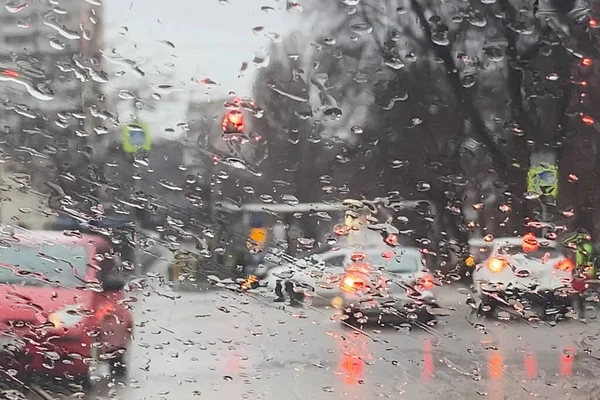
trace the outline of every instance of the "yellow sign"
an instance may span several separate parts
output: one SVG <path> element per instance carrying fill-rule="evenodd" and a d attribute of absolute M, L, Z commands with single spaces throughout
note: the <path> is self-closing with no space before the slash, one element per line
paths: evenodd
<path fill-rule="evenodd" d="M 262 245 L 266 242 L 267 236 L 267 230 L 264 228 L 252 228 L 249 235 L 249 239 L 250 239 L 258 245 Z"/>
<path fill-rule="evenodd" d="M 473 267 L 475 265 L 475 261 L 473 256 L 469 255 L 465 260 L 465 265 L 468 267 Z"/>
<path fill-rule="evenodd" d="M 352 228 L 356 228 L 358 225 L 358 219 L 356 216 L 347 214 L 345 217 L 345 221 L 344 222 L 346 226 Z"/>
<path fill-rule="evenodd" d="M 123 128 L 122 139 L 122 149 L 127 153 L 135 153 L 140 150 L 150 151 L 151 147 L 151 138 L 148 132 L 147 126 L 138 122 L 139 123 L 130 123 Z"/>
<path fill-rule="evenodd" d="M 559 171 L 557 165 L 546 163 L 540 163 L 542 164 L 531 166 L 527 175 L 527 190 L 541 195 L 548 195 L 556 198 L 558 194 Z"/>

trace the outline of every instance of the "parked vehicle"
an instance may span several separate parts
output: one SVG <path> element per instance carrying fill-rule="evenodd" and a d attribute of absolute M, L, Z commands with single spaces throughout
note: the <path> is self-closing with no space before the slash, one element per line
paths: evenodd
<path fill-rule="evenodd" d="M 108 241 L 101 236 L 85 234 L 70 236 L 54 231 L 30 231 L 15 227 L 13 235 L 3 239 L 12 246 L 0 248 L 0 364 L 4 370 L 11 367 L 25 378 L 44 376 L 66 379 L 72 377 L 85 382 L 99 365 L 108 365 L 115 375 L 124 375 L 127 369 L 127 356 L 133 331 L 133 317 L 125 302 L 125 280 L 116 267 L 114 254 Z"/>

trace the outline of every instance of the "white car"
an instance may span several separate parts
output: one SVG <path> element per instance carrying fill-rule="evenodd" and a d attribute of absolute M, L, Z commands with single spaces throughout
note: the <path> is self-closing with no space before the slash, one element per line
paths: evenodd
<path fill-rule="evenodd" d="M 503 307 L 512 309 L 524 316 L 536 316 L 541 317 L 560 314 L 566 307 L 572 305 L 573 297 L 572 282 L 574 265 L 557 242 L 544 239 L 534 239 L 538 248 L 527 248 L 523 238 L 517 237 L 497 238 L 489 243 L 483 240 L 470 240 L 470 244 L 477 263 L 473 276 L 474 289 L 480 301 L 478 308 L 481 313 L 495 315 Z"/>
<path fill-rule="evenodd" d="M 388 309 L 391 314 L 405 314 L 407 303 L 412 307 L 424 302 L 430 305 L 437 306 L 435 298 L 430 290 L 433 285 L 433 276 L 422 272 L 422 254 L 418 249 L 405 247 L 397 248 L 376 246 L 374 247 L 354 248 L 346 247 L 328 250 L 282 266 L 271 267 L 261 280 L 260 286 L 267 288 L 267 292 L 273 294 L 277 300 L 284 301 L 286 297 L 301 303 L 308 303 L 314 305 L 336 305 L 345 310 L 346 319 L 353 321 L 355 317 L 357 321 Z M 352 266 L 365 264 L 369 264 L 369 271 L 364 277 L 364 286 L 360 288 L 356 273 L 352 271 Z M 349 285 L 351 278 L 354 285 Z M 427 319 L 433 319 L 429 314 Z"/>
<path fill-rule="evenodd" d="M 268 293 L 275 296 L 276 300 L 283 301 L 286 297 L 291 300 L 314 305 L 330 305 L 340 294 L 340 281 L 344 273 L 345 267 L 351 260 L 351 255 L 355 250 L 344 248 L 334 249 L 328 246 L 320 252 L 295 261 L 289 260 L 285 255 L 269 254 L 261 267 L 255 274 L 260 277 L 260 286 L 266 288 Z"/>
<path fill-rule="evenodd" d="M 436 320 L 436 315 L 432 310 L 440 307 L 432 290 L 435 285 L 434 276 L 423 270 L 423 256 L 419 249 L 410 247 L 402 247 L 393 249 L 359 251 L 354 253 L 352 262 L 347 267 L 340 286 L 342 294 L 343 323 L 354 325 L 364 325 L 370 322 L 382 323 L 386 320 L 401 321 L 412 323 L 430 323 Z"/>

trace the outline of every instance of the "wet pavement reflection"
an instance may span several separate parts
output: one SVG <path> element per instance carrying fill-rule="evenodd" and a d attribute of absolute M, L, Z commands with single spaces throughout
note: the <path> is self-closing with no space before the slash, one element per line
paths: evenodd
<path fill-rule="evenodd" d="M 135 338 L 129 376 L 125 381 L 100 382 L 87 398 L 158 399 L 175 399 L 201 397 L 207 399 L 342 399 L 408 398 L 439 399 L 451 395 L 458 399 L 486 398 L 495 399 L 532 397 L 543 398 L 588 398 L 598 361 L 594 359 L 593 347 L 584 341 L 596 336 L 598 327 L 577 321 L 565 321 L 553 327 L 543 323 L 511 322 L 484 320 L 472 315 L 456 288 L 442 288 L 449 305 L 455 306 L 450 316 L 441 318 L 438 326 L 426 332 L 419 329 L 408 331 L 386 327 L 369 326 L 360 331 L 341 325 L 334 309 L 314 308 L 289 308 L 251 295 L 212 290 L 201 293 L 174 293 L 159 287 L 157 292 L 137 293 Z"/>

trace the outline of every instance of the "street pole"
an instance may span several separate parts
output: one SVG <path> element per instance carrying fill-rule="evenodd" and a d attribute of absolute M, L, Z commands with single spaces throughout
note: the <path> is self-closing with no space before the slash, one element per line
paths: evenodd
<path fill-rule="evenodd" d="M 556 165 L 557 161 L 556 153 L 550 150 L 534 151 L 530 157 L 530 166 L 534 166 L 544 164 Z M 548 231 L 549 229 L 548 224 L 554 221 L 554 214 L 549 209 L 547 202 L 544 198 L 548 196 L 540 195 L 537 200 L 539 202 L 541 209 L 540 222 L 546 223 L 542 231 L 542 236 L 546 236 L 549 232 Z"/>

